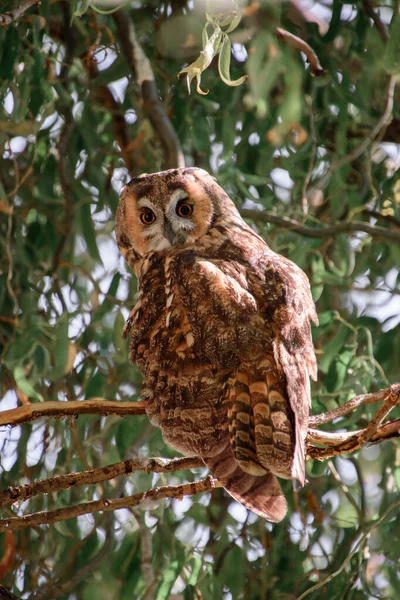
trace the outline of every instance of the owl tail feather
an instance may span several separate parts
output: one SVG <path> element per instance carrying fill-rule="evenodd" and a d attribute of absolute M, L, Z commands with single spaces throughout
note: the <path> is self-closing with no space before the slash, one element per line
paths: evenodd
<path fill-rule="evenodd" d="M 204 464 L 210 469 L 213 476 L 220 481 L 224 488 L 234 499 L 259 516 L 269 521 L 278 522 L 282 520 L 286 514 L 287 510 L 287 503 L 277 479 L 272 473 L 266 471 L 264 475 L 258 476 L 251 475 L 243 471 L 239 466 L 233 454 L 230 444 L 228 444 L 222 452 L 213 457 L 207 458 L 203 457 Z"/>

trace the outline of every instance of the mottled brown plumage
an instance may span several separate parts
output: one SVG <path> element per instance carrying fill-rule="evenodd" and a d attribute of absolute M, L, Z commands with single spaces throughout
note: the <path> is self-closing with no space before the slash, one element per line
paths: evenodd
<path fill-rule="evenodd" d="M 292 478 L 303 486 L 305 479 L 305 436 L 307 431 L 310 400 L 309 376 L 316 377 L 316 365 L 310 332 L 310 319 L 317 321 L 307 277 L 295 264 L 274 252 L 243 220 L 230 198 L 204 170 L 189 167 L 136 177 L 123 189 L 117 213 L 116 234 L 119 248 L 138 278 L 138 299 L 125 327 L 125 333 L 131 337 L 130 358 L 143 372 L 142 396 L 148 400 L 147 413 L 152 423 L 160 427 L 165 441 L 185 455 L 198 455 L 233 497 L 259 515 L 272 521 L 280 521 L 286 513 L 286 502 L 276 477 Z"/>

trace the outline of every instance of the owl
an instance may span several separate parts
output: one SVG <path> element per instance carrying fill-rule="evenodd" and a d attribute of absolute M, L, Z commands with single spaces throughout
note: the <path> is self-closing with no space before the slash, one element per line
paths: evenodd
<path fill-rule="evenodd" d="M 196 168 L 180 168 L 133 178 L 122 190 L 116 217 L 116 237 L 119 248 L 138 279 L 138 298 L 125 326 L 124 335 L 130 336 L 130 359 L 143 373 L 142 397 L 147 400 L 147 414 L 151 422 L 160 428 L 165 441 L 184 455 L 200 457 L 212 474 L 233 498 L 261 517 L 277 523 L 286 515 L 287 505 L 277 477 L 293 480 L 295 486 L 305 485 L 305 445 L 310 403 L 310 376 L 316 378 L 316 363 L 310 329 L 310 320 L 318 322 L 308 280 L 301 269 L 289 260 L 273 252 L 259 235 L 243 220 L 231 199 L 206 171 Z"/>

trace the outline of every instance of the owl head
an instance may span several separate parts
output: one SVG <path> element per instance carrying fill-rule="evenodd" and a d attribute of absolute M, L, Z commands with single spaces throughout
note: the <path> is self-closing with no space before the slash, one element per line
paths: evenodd
<path fill-rule="evenodd" d="M 230 218 L 241 218 L 233 203 L 224 191 L 206 171 L 198 168 L 181 168 L 150 174 L 145 174 L 131 180 L 122 190 L 116 216 L 116 239 L 121 252 L 132 267 L 148 252 L 164 252 L 174 247 L 194 244 L 222 219 L 226 222 Z"/>

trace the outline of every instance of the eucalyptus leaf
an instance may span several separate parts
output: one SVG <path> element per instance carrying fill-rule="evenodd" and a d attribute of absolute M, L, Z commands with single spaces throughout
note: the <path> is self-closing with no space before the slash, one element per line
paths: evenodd
<path fill-rule="evenodd" d="M 230 80 L 230 73 L 231 51 L 231 43 L 228 36 L 224 34 L 223 37 L 219 57 L 218 67 L 220 76 L 223 82 L 228 85 L 232 87 L 240 85 L 246 80 L 247 76 L 243 76 L 235 80 Z"/>

